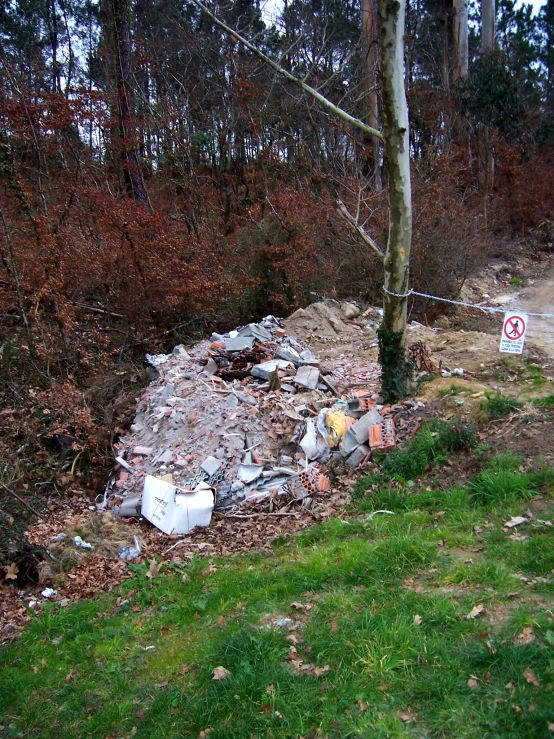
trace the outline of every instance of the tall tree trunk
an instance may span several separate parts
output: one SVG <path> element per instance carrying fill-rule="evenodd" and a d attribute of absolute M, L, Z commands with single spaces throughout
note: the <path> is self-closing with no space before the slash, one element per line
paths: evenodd
<path fill-rule="evenodd" d="M 546 40 L 545 49 L 542 59 L 547 71 L 546 84 L 546 101 L 551 113 L 554 108 L 554 0 L 548 0 L 543 7 L 542 25 Z"/>
<path fill-rule="evenodd" d="M 490 53 L 494 50 L 495 42 L 495 19 L 496 13 L 495 0 L 482 0 L 481 25 L 481 52 L 484 54 Z"/>
<path fill-rule="evenodd" d="M 121 141 L 121 152 L 125 182 L 129 195 L 137 201 L 145 204 L 151 209 L 147 192 L 144 183 L 138 156 L 138 143 L 135 125 L 135 99 L 133 83 L 131 50 L 131 0 L 111 0 L 110 4 L 115 54 L 115 69 L 119 125 L 119 134 Z"/>
<path fill-rule="evenodd" d="M 361 0 L 362 38 L 362 46 L 365 64 L 364 103 L 365 101 L 363 120 L 373 128 L 379 129 L 379 109 L 377 89 L 379 66 L 379 14 L 377 0 Z M 380 190 L 382 186 L 380 159 L 380 142 L 377 137 L 364 135 L 364 144 L 371 154 L 368 158 L 367 167 L 373 185 L 376 190 Z"/>
<path fill-rule="evenodd" d="M 382 369 L 382 390 L 387 403 L 406 396 L 410 386 L 413 368 L 406 349 L 407 300 L 409 280 L 409 265 L 412 231 L 411 187 L 409 145 L 409 124 L 404 79 L 404 50 L 405 0 L 380 0 L 381 33 L 381 75 L 383 102 L 383 131 L 389 190 L 389 233 L 384 265 L 384 318 L 379 334 L 379 352 Z"/>
<path fill-rule="evenodd" d="M 453 35 L 454 57 L 453 82 L 457 82 L 468 78 L 468 62 L 469 58 L 468 39 L 468 0 L 454 0 Z"/>

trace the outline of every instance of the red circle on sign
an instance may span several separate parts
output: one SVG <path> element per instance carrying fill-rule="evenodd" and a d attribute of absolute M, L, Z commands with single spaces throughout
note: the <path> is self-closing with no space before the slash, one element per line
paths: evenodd
<path fill-rule="evenodd" d="M 505 336 L 510 340 L 515 341 L 520 340 L 524 335 L 526 326 L 524 320 L 519 316 L 515 315 L 509 317 L 505 322 L 503 331 Z"/>

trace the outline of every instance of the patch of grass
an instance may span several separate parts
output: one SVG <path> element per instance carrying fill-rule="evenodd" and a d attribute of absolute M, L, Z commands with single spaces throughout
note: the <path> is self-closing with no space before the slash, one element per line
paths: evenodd
<path fill-rule="evenodd" d="M 486 488 L 482 475 L 496 476 L 493 495 L 484 494 L 485 505 L 477 506 L 467 487 L 444 490 L 420 489 L 392 480 L 376 487 L 349 510 L 274 547 L 273 553 L 171 563 L 150 581 L 143 566 L 133 566 L 134 577 L 111 594 L 62 608 L 46 602 L 17 643 L 0 651 L 0 723 L 6 736 L 76 739 L 82 737 L 197 737 L 208 730 L 209 739 L 378 737 L 382 739 L 435 736 L 445 739 L 481 739 L 485 736 L 526 738 L 548 736 L 554 686 L 554 635 L 549 615 L 554 587 L 551 581 L 554 541 L 551 528 L 530 522 L 519 529 L 529 538 L 513 540 L 501 527 L 511 516 L 525 512 L 519 488 L 497 477 L 508 474 L 523 484 L 524 495 L 553 479 L 552 469 L 520 472 L 522 460 L 515 454 L 493 456 L 476 479 Z M 434 425 L 421 444 L 432 461 L 459 441 Z M 535 639 L 522 645 L 516 636 L 527 626 L 532 627 Z M 545 498 L 543 518 L 553 520 L 554 504 Z M 214 681 L 213 670 L 220 665 L 229 671 L 226 678 Z M 466 617 L 479 603 L 485 609 L 476 619 Z M 538 686 L 525 679 L 528 668 L 537 676 Z M 377 509 L 392 510 L 394 514 L 366 515 Z M 418 721 L 404 721 L 408 712 Z"/>
<path fill-rule="evenodd" d="M 517 287 L 521 285 L 522 283 L 522 279 L 520 278 L 512 278 L 509 280 L 509 284 L 510 284 Z"/>
<path fill-rule="evenodd" d="M 468 483 L 468 488 L 473 504 L 482 506 L 498 504 L 520 500 L 528 500 L 539 491 L 531 478 L 525 475 L 505 469 L 485 469 Z"/>
<path fill-rule="evenodd" d="M 521 409 L 523 404 L 513 396 L 505 396 L 499 393 L 495 395 L 488 394 L 482 406 L 485 416 L 488 421 L 493 421 L 514 413 Z"/>
<path fill-rule="evenodd" d="M 442 397 L 445 397 L 459 394 L 464 392 L 464 388 L 454 383 L 452 383 L 449 388 L 440 389 L 438 394 Z"/>
<path fill-rule="evenodd" d="M 447 459 L 450 454 L 470 448 L 474 445 L 476 438 L 476 430 L 474 426 L 463 424 L 457 421 L 448 422 L 440 421 L 432 421 L 423 425 L 416 435 L 408 443 L 404 449 L 395 449 L 377 456 L 376 461 L 380 466 L 385 480 L 397 479 L 402 480 L 411 480 L 423 474 L 429 466 L 439 464 Z"/>
<path fill-rule="evenodd" d="M 550 409 L 554 408 L 554 394 L 550 394 L 542 398 L 536 399 L 532 401 L 538 408 L 545 409 Z"/>

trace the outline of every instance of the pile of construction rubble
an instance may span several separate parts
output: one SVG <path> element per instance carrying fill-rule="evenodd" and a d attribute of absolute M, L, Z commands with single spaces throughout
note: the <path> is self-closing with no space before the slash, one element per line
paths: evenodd
<path fill-rule="evenodd" d="M 130 434 L 120 439 L 117 447 L 119 468 L 98 507 L 125 516 L 143 516 L 167 533 L 186 533 L 195 525 L 208 526 L 213 508 L 234 510 L 245 502 L 270 499 L 284 506 L 317 504 L 317 497 L 331 488 L 330 478 L 323 473 L 326 465 L 346 464 L 352 471 L 368 462 L 373 451 L 394 448 L 399 437 L 416 430 L 418 405 L 411 401 L 401 406 L 385 407 L 379 393 L 380 368 L 377 363 L 356 364 L 339 360 L 323 365 L 304 342 L 288 333 L 282 320 L 269 315 L 258 324 L 253 323 L 223 335 L 218 334 L 189 348 L 177 346 L 170 355 L 147 356 L 147 360 L 157 369 L 157 376 L 140 398 Z"/>

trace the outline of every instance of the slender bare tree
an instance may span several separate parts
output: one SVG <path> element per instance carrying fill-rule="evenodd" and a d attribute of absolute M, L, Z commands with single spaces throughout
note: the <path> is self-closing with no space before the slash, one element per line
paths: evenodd
<path fill-rule="evenodd" d="M 454 58 L 453 81 L 456 82 L 468 78 L 469 47 L 468 49 L 468 0 L 454 0 L 453 36 Z"/>
<path fill-rule="evenodd" d="M 496 7 L 495 4 L 495 0 L 482 0 L 481 17 L 481 53 L 486 54 L 494 51 L 495 41 Z"/>
<path fill-rule="evenodd" d="M 409 145 L 409 126 L 404 77 L 404 40 L 406 0 L 380 0 L 379 13 L 381 24 L 381 79 L 383 99 L 383 132 L 354 117 L 270 58 L 235 30 L 222 21 L 200 0 L 193 0 L 215 23 L 229 33 L 258 57 L 280 74 L 303 90 L 344 121 L 384 143 L 389 186 L 389 232 L 386 252 L 384 258 L 384 317 L 379 336 L 380 356 L 382 368 L 382 388 L 387 402 L 402 398 L 411 388 L 412 364 L 409 359 L 406 342 L 407 303 L 412 224 L 411 187 Z M 359 233 L 361 228 L 351 216 L 349 220 Z M 376 248 L 370 236 L 365 241 Z"/>

